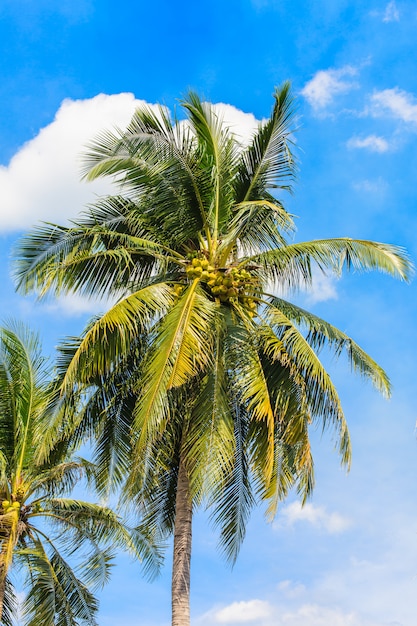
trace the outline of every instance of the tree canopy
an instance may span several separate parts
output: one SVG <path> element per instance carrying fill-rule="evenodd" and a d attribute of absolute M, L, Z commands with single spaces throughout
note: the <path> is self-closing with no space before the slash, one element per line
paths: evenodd
<path fill-rule="evenodd" d="M 291 302 L 291 294 L 312 284 L 313 268 L 339 275 L 344 270 L 379 270 L 399 279 L 408 279 L 412 267 L 403 249 L 389 244 L 346 238 L 293 242 L 294 218 L 284 207 L 280 195 L 291 190 L 296 171 L 293 145 L 294 103 L 287 82 L 275 91 L 271 116 L 258 127 L 245 145 L 219 117 L 217 108 L 190 92 L 182 103 L 186 120 L 172 119 L 165 108 L 139 107 L 126 130 L 102 133 L 88 148 L 85 161 L 87 179 L 110 175 L 119 186 L 120 194 L 101 199 L 76 221 L 66 226 L 47 224 L 37 227 L 21 241 L 16 256 L 16 279 L 21 292 L 37 291 L 41 296 L 71 292 L 106 297 L 116 302 L 90 324 L 79 340 L 69 341 L 63 352 L 64 390 L 90 388 L 89 400 L 76 425 L 76 436 L 95 435 L 103 483 L 123 484 L 126 498 L 136 501 L 144 527 L 162 538 L 174 533 L 180 513 L 189 510 L 183 537 L 191 532 L 191 508 L 208 502 L 215 523 L 219 526 L 223 551 L 232 562 L 236 558 L 251 507 L 259 500 L 266 500 L 271 517 L 279 503 L 295 485 L 304 500 L 311 492 L 314 480 L 309 438 L 309 425 L 318 423 L 335 429 L 342 462 L 348 465 L 351 453 L 348 429 L 337 391 L 318 354 L 325 345 L 337 355 L 345 352 L 355 372 L 370 380 L 381 393 L 390 394 L 389 380 L 382 368 L 344 332 Z M 172 624 L 188 623 L 181 614 Z M 182 566 L 174 560 L 174 576 Z"/>

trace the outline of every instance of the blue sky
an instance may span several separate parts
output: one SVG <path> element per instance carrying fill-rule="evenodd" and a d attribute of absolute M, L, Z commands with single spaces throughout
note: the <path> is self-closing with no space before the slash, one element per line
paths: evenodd
<path fill-rule="evenodd" d="M 64 335 L 80 332 L 89 314 L 101 306 L 75 297 L 41 304 L 15 294 L 10 276 L 10 250 L 19 236 L 39 220 L 65 221 L 110 187 L 102 182 L 94 186 L 79 182 L 79 155 L 87 141 L 101 129 L 126 124 L 138 101 L 162 102 L 172 109 L 190 87 L 214 103 L 222 103 L 224 115 L 241 130 L 269 114 L 274 86 L 290 78 L 298 103 L 299 120 L 297 136 L 300 170 L 294 196 L 283 199 L 298 219 L 297 240 L 343 235 L 402 244 L 416 260 L 417 72 L 417 7 L 414 1 L 304 0 L 264 0 L 116 2 L 112 0 L 3 0 L 0 7 L 1 94 L 0 103 L 0 238 L 1 318 L 18 317 L 40 331 L 48 353 Z M 273 525 L 266 525 L 261 509 L 252 516 L 243 550 L 233 571 L 229 570 L 216 550 L 216 539 L 203 512 L 196 517 L 192 569 L 192 625 L 196 626 L 244 624 L 258 626 L 414 626 L 417 607 L 417 457 L 415 393 L 417 300 L 415 284 L 405 285 L 383 276 L 350 274 L 337 281 L 319 276 L 311 294 L 299 294 L 298 300 L 354 337 L 388 372 L 393 384 L 393 397 L 388 402 L 352 375 L 344 362 L 328 364 L 341 395 L 353 439 L 353 464 L 348 476 L 340 467 L 330 433 L 313 432 L 317 485 L 313 498 L 302 511 L 293 495 L 283 504 Z M 170 622 L 170 554 L 163 576 L 151 585 L 141 578 L 139 567 L 123 556 L 101 598 L 100 626 L 164 626 Z"/>

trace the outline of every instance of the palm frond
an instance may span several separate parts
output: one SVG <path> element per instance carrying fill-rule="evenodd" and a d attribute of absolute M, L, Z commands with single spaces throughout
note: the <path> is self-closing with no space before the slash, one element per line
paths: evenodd
<path fill-rule="evenodd" d="M 314 418 L 320 418 L 324 429 L 330 421 L 336 427 L 339 441 L 339 449 L 343 463 L 349 464 L 350 456 L 350 443 L 348 431 L 345 419 L 337 392 L 329 375 L 313 349 L 299 330 L 281 310 L 273 306 L 268 306 L 264 315 L 274 333 L 268 331 L 268 326 L 260 328 L 260 336 L 264 351 L 273 362 L 277 361 L 287 367 L 291 367 L 292 375 L 296 383 L 300 388 L 309 413 Z"/>
<path fill-rule="evenodd" d="M 27 588 L 31 590 L 26 596 L 22 606 L 22 610 L 23 616 L 28 626 L 35 626 L 40 622 L 46 626 L 55 626 L 55 619 L 57 610 L 55 594 L 55 582 L 52 568 L 40 541 L 35 539 L 33 547 L 19 550 L 18 557 L 28 566 Z"/>
<path fill-rule="evenodd" d="M 97 626 L 96 616 L 98 609 L 97 601 L 69 564 L 65 560 L 46 535 L 38 530 L 37 533 L 43 537 L 50 550 L 50 555 L 45 551 L 40 540 L 35 540 L 34 547 L 19 550 L 20 557 L 26 559 L 30 573 L 30 590 L 25 599 L 23 606 L 23 614 L 29 626 L 34 626 L 40 623 L 46 626 L 78 626 L 80 622 L 89 626 Z"/>
<path fill-rule="evenodd" d="M 266 122 L 260 124 L 258 131 L 255 135 L 250 146 L 242 153 L 238 175 L 235 182 L 237 202 L 242 202 L 260 199 L 267 190 L 275 187 L 290 189 L 290 185 L 295 175 L 296 167 L 294 157 L 291 151 L 293 129 L 294 111 L 293 99 L 290 92 L 290 85 L 287 81 L 281 87 L 276 89 L 274 96 L 275 100 L 271 116 Z"/>
<path fill-rule="evenodd" d="M 235 213 L 228 225 L 228 231 L 223 238 L 219 248 L 220 264 L 225 265 L 232 250 L 244 255 L 249 256 L 262 250 L 268 250 L 286 245 L 284 234 L 294 231 L 294 223 L 292 218 L 275 199 L 252 201 L 240 203 L 235 208 Z"/>
<path fill-rule="evenodd" d="M 225 474 L 223 487 L 213 494 L 210 504 L 212 509 L 211 516 L 215 526 L 220 529 L 220 546 L 226 557 L 232 564 L 235 562 L 246 533 L 246 526 L 252 509 L 255 503 L 255 499 L 252 492 L 251 479 L 248 450 L 247 451 L 249 421 L 247 412 L 235 402 L 234 409 L 234 456 L 232 469 Z"/>
<path fill-rule="evenodd" d="M 40 470 L 36 476 L 31 482 L 30 490 L 27 495 L 35 494 L 38 492 L 46 493 L 53 497 L 61 494 L 70 492 L 81 479 L 84 474 L 84 465 L 81 461 L 71 460 L 72 461 L 63 462 L 45 470 Z"/>
<path fill-rule="evenodd" d="M 234 198 L 233 181 L 237 165 L 237 155 L 236 144 L 232 135 L 212 106 L 206 103 L 202 103 L 197 94 L 190 92 L 187 97 L 182 103 L 188 113 L 190 126 L 197 139 L 200 162 L 200 171 L 205 173 L 209 177 L 212 189 L 210 206 L 206 207 L 207 217 L 212 229 L 212 240 L 217 246 L 217 238 L 224 230 L 227 224 Z"/>
<path fill-rule="evenodd" d="M 5 413 L 1 415 L 0 423 L 2 426 L 0 430 L 4 434 L 2 452 L 5 461 L 7 455 L 12 455 L 7 458 L 8 463 L 13 463 L 14 467 L 15 479 L 19 480 L 23 469 L 29 467 L 33 458 L 37 451 L 37 445 L 41 445 L 39 438 L 39 420 L 47 408 L 49 401 L 49 396 L 47 392 L 47 380 L 49 373 L 48 365 L 41 353 L 39 337 L 23 325 L 11 321 L 7 326 L 0 328 L 0 382 L 3 383 L 0 390 L 0 396 L 2 403 L 6 403 Z M 11 431 L 8 435 L 4 430 L 11 427 Z"/>
<path fill-rule="evenodd" d="M 292 290 L 311 286 L 313 264 L 317 265 L 325 273 L 327 269 L 339 276 L 343 269 L 361 271 L 377 270 L 403 280 L 409 280 L 413 271 L 413 266 L 406 253 L 401 247 L 377 242 L 345 238 L 317 240 L 292 244 L 246 258 L 242 265 L 249 264 L 259 265 L 261 275 L 266 276 L 281 288 Z"/>
<path fill-rule="evenodd" d="M 151 357 L 144 363 L 142 373 L 141 396 L 136 406 L 134 425 L 135 432 L 139 433 L 137 443 L 137 453 L 146 440 L 151 439 L 161 433 L 169 414 L 169 404 L 168 391 L 189 382 L 201 369 L 210 363 L 212 351 L 212 329 L 217 307 L 198 289 L 198 280 L 194 280 L 184 291 L 175 304 L 162 320 L 153 337 Z"/>
<path fill-rule="evenodd" d="M 3 609 L 1 619 L 2 626 L 13 626 L 17 623 L 18 611 L 18 600 L 15 588 L 9 578 L 6 578 L 5 585 L 3 600 Z"/>
<path fill-rule="evenodd" d="M 242 319 L 239 328 L 234 331 L 229 326 L 229 337 L 235 333 L 232 345 L 231 341 L 228 348 L 233 353 L 229 358 L 235 369 L 234 377 L 238 386 L 237 397 L 253 420 L 266 422 L 268 436 L 268 442 L 263 463 L 263 471 L 267 483 L 272 472 L 274 449 L 274 431 L 275 411 L 260 357 L 256 346 L 253 340 L 253 336 L 257 328 L 251 323 L 240 306 L 235 305 L 237 314 Z"/>
<path fill-rule="evenodd" d="M 266 515 L 270 522 L 275 516 L 279 503 L 286 499 L 290 491 L 295 485 L 303 503 L 312 493 L 314 485 L 314 466 L 311 451 L 308 429 L 310 422 L 309 416 L 300 409 L 288 411 L 285 417 L 276 427 L 275 442 L 275 452 L 274 467 L 271 480 L 265 489 L 261 481 L 258 481 L 261 496 L 268 504 Z M 252 432 L 252 438 L 256 440 L 256 435 Z M 257 426 L 252 429 L 256 430 Z"/>
<path fill-rule="evenodd" d="M 190 418 L 187 424 L 187 428 L 183 436 L 182 449 L 182 455 L 187 467 L 190 485 L 190 492 L 195 499 L 201 501 L 207 494 L 211 494 L 221 487 L 224 478 L 233 468 L 235 454 L 234 425 L 230 393 L 230 386 L 224 352 L 225 330 L 224 325 L 217 328 L 216 337 L 213 346 L 213 362 L 208 372 L 200 381 L 195 384 Z"/>
<path fill-rule="evenodd" d="M 88 382 L 92 376 L 102 375 L 110 371 L 120 357 L 128 352 L 132 343 L 140 333 L 154 317 L 159 315 L 168 308 L 173 299 L 172 291 L 168 286 L 161 284 L 156 284 L 144 288 L 127 296 L 114 305 L 111 309 L 95 322 L 84 336 L 68 367 L 63 383 L 63 388 L 70 386 L 77 378 Z M 104 344 L 107 351 L 102 350 Z"/>
<path fill-rule="evenodd" d="M 271 296 L 269 300 L 272 305 L 276 307 L 295 323 L 307 329 L 306 341 L 311 345 L 314 350 L 318 351 L 325 345 L 331 348 L 337 356 L 344 350 L 348 357 L 353 370 L 370 379 L 378 391 L 389 397 L 390 393 L 390 383 L 386 372 L 359 346 L 347 335 L 329 323 L 315 315 L 293 304 L 275 296 Z"/>
<path fill-rule="evenodd" d="M 208 237 L 206 207 L 202 192 L 204 188 L 209 189 L 209 184 L 203 185 L 194 148 L 195 139 L 185 126 L 174 121 L 173 125 L 163 111 L 155 115 L 152 110 L 146 107 L 141 107 L 136 112 L 126 133 L 115 136 L 111 134 L 104 134 L 91 146 L 92 150 L 86 155 L 86 164 L 90 179 L 103 175 L 115 175 L 125 189 L 130 189 L 137 201 L 145 205 L 150 224 L 159 224 L 159 235 L 177 243 L 194 238 L 196 232 L 205 229 Z M 169 209 L 174 203 L 177 209 L 175 214 Z"/>

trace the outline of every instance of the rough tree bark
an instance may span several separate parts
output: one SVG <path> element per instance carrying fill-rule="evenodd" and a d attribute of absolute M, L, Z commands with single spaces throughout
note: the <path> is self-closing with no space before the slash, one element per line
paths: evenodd
<path fill-rule="evenodd" d="M 176 512 L 174 536 L 172 583 L 172 626 L 190 626 L 190 575 L 191 553 L 192 531 L 192 506 L 189 489 L 189 479 L 184 465 L 181 460 L 179 467 L 176 499 Z"/>
<path fill-rule="evenodd" d="M 0 563 L 0 623 L 2 620 L 3 615 L 4 597 L 5 593 L 6 577 L 5 567 L 4 563 Z"/>

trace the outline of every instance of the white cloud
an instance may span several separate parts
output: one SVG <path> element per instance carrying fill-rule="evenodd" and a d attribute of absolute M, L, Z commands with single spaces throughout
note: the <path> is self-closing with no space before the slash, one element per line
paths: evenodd
<path fill-rule="evenodd" d="M 59 297 L 52 301 L 44 304 L 38 304 L 36 308 L 46 314 L 58 314 L 67 317 L 77 317 L 87 314 L 91 315 L 99 313 L 109 309 L 113 302 L 107 299 L 88 298 L 75 293 Z"/>
<path fill-rule="evenodd" d="M 400 13 L 395 0 L 390 0 L 383 10 L 371 10 L 369 13 L 371 16 L 381 20 L 385 23 L 396 22 L 400 22 Z"/>
<path fill-rule="evenodd" d="M 269 583 L 264 590 L 256 589 L 257 602 L 265 602 L 269 612 L 267 616 L 259 616 L 253 624 L 257 626 L 415 626 L 416 565 L 417 559 L 416 524 L 413 508 L 405 516 L 395 502 L 391 510 L 378 517 L 377 510 L 369 506 L 373 499 L 359 503 L 356 498 L 349 505 L 355 509 L 355 516 L 359 513 L 357 527 L 348 540 L 343 536 L 335 537 L 330 547 L 328 537 L 316 535 L 315 542 L 298 527 L 292 538 L 282 536 L 281 545 L 287 545 L 292 555 L 291 562 L 286 566 L 297 575 L 297 581 L 287 580 L 277 581 L 274 591 Z M 212 626 L 220 609 L 215 608 L 196 620 L 196 624 Z M 227 621 L 220 623 L 232 626 L 237 622 Z M 277 546 L 276 554 L 279 559 L 281 546 Z M 343 499 L 350 498 L 349 493 L 343 492 Z M 360 471 L 356 480 L 364 480 Z M 317 515 L 310 512 L 310 517 L 317 520 Z M 252 580 L 255 587 L 258 579 L 254 576 Z M 245 606 L 245 600 L 234 605 Z M 364 504 L 366 513 L 363 517 L 363 508 Z M 388 486 L 384 483 L 385 493 Z M 372 543 L 379 537 L 377 544 Z"/>
<path fill-rule="evenodd" d="M 29 296 L 19 299 L 17 304 L 23 317 L 32 319 L 37 316 L 44 318 L 49 315 L 52 316 L 59 316 L 63 318 L 78 318 L 84 316 L 92 316 L 101 314 L 115 304 L 118 299 L 116 296 L 108 297 L 104 296 L 101 298 L 84 296 L 77 293 L 70 293 L 54 298 L 50 297 L 44 300 L 37 300 L 34 296 Z"/>
<path fill-rule="evenodd" d="M 383 21 L 387 23 L 388 22 L 399 21 L 400 17 L 399 11 L 396 5 L 396 4 L 395 0 L 391 0 L 386 7 L 383 18 Z"/>
<path fill-rule="evenodd" d="M 340 609 L 326 606 L 322 606 L 315 604 L 305 604 L 298 608 L 284 612 L 281 617 L 277 616 L 276 626 L 369 626 L 383 626 L 374 622 L 370 622 L 366 619 L 360 618 L 356 613 L 352 612 L 346 613 Z"/>
<path fill-rule="evenodd" d="M 356 137 L 352 137 L 347 143 L 347 147 L 351 149 L 365 149 L 369 150 L 373 152 L 377 152 L 381 153 L 386 152 L 389 148 L 389 144 L 385 138 L 374 135 L 370 135 L 364 138 Z"/>
<path fill-rule="evenodd" d="M 212 610 L 196 621 L 201 624 L 221 623 L 230 626 L 236 624 L 256 622 L 257 626 L 307 626 L 356 626 L 382 626 L 381 622 L 371 621 L 355 611 L 346 611 L 337 606 L 323 605 L 313 602 L 300 604 L 296 602 L 294 606 L 288 605 L 275 605 L 259 600 L 236 602 L 220 610 Z M 383 626 L 395 626 L 392 621 L 389 625 L 385 621 Z"/>
<path fill-rule="evenodd" d="M 320 70 L 314 76 L 305 86 L 302 90 L 301 93 L 315 110 L 319 111 L 324 109 L 333 102 L 334 98 L 339 94 L 346 93 L 357 87 L 356 82 L 350 79 L 357 74 L 357 69 L 349 65 L 339 69 Z"/>
<path fill-rule="evenodd" d="M 373 194 L 384 194 L 389 186 L 386 181 L 380 177 L 377 179 L 372 180 L 366 179 L 352 183 L 352 186 L 355 191 L 363 192 Z"/>
<path fill-rule="evenodd" d="M 245 601 L 235 602 L 213 613 L 213 618 L 216 623 L 225 624 L 236 624 L 252 622 L 268 617 L 271 612 L 271 606 L 266 602 L 256 599 Z"/>
<path fill-rule="evenodd" d="M 413 124 L 417 124 L 417 103 L 415 97 L 411 94 L 396 87 L 395 88 L 382 90 L 374 93 L 371 97 L 371 106 L 370 111 L 374 116 L 389 115 L 406 123 Z"/>
<path fill-rule="evenodd" d="M 312 284 L 309 288 L 305 290 L 306 299 L 309 304 L 313 304 L 330 300 L 336 300 L 338 297 L 336 286 L 336 278 L 333 276 L 325 274 L 320 270 L 316 271 L 313 267 Z"/>
<path fill-rule="evenodd" d="M 302 596 L 306 591 L 306 586 L 300 583 L 295 583 L 290 580 L 282 580 L 277 586 L 278 590 L 287 598 L 293 599 Z"/>
<path fill-rule="evenodd" d="M 52 123 L 40 130 L 37 136 L 28 142 L 16 153 L 7 166 L 0 166 L 0 232 L 26 229 L 41 221 L 50 221 L 60 223 L 75 217 L 99 196 L 113 192 L 114 188 L 109 179 L 100 179 L 91 183 L 80 182 L 81 155 L 89 142 L 104 130 L 111 130 L 116 127 L 124 128 L 139 105 L 148 103 L 136 99 L 130 92 L 116 95 L 101 94 L 91 99 L 73 101 L 65 100 L 61 105 Z M 228 104 L 218 104 L 214 107 L 243 143 L 248 142 L 258 124 L 254 116 L 243 112 Z"/>
<path fill-rule="evenodd" d="M 316 303 L 331 300 L 336 300 L 338 297 L 336 286 L 337 278 L 335 275 L 326 274 L 314 264 L 312 268 L 311 285 L 301 285 L 300 290 L 304 296 L 307 304 L 312 305 Z M 279 297 L 286 298 L 291 297 L 293 294 L 292 290 L 272 283 L 267 287 L 267 291 L 275 294 Z"/>
<path fill-rule="evenodd" d="M 308 503 L 302 506 L 300 502 L 296 501 L 282 508 L 280 518 L 285 525 L 291 527 L 297 523 L 301 522 L 305 522 L 318 529 L 323 530 L 331 534 L 338 534 L 343 532 L 351 526 L 352 521 L 335 512 L 329 514 L 325 508 Z M 279 519 L 276 526 L 280 525 Z"/>
<path fill-rule="evenodd" d="M 88 142 L 104 129 L 112 129 L 115 125 L 126 126 L 139 102 L 131 93 L 110 96 L 101 94 L 91 99 L 74 101 L 70 100 L 63 101 L 52 123 L 40 130 L 37 136 L 25 144 L 11 160 L 7 167 L 0 167 L 0 187 L 2 191 L 0 199 L 0 230 L 5 231 L 17 230 L 27 228 L 40 221 L 52 221 L 61 223 L 69 218 L 73 218 L 99 195 L 109 193 L 112 188 L 109 181 L 99 180 L 92 183 L 80 182 L 80 155 Z"/>
<path fill-rule="evenodd" d="M 257 128 L 258 128 L 259 122 L 253 114 L 244 112 L 231 105 L 222 103 L 218 103 L 214 105 L 214 109 L 219 117 L 230 129 L 234 133 L 236 137 L 243 145 L 247 145 Z"/>
<path fill-rule="evenodd" d="M 126 127 L 135 109 L 145 104 L 156 110 L 156 106 L 137 99 L 130 92 L 116 95 L 101 94 L 91 99 L 63 101 L 53 121 L 39 132 L 37 136 L 22 146 L 7 166 L 0 166 L 0 232 L 5 232 L 28 229 L 42 221 L 62 223 L 75 218 L 100 196 L 115 192 L 115 188 L 109 179 L 100 179 L 91 183 L 80 181 L 81 155 L 90 141 L 103 131 Z M 69 295 L 51 302 L 37 306 L 35 310 L 67 316 L 77 316 L 96 313 L 108 308 L 108 303 L 75 295 Z M 227 104 L 220 103 L 214 105 L 215 110 L 243 144 L 248 143 L 259 123 L 254 116 Z M 24 307 L 32 307 L 33 303 L 26 301 Z"/>

